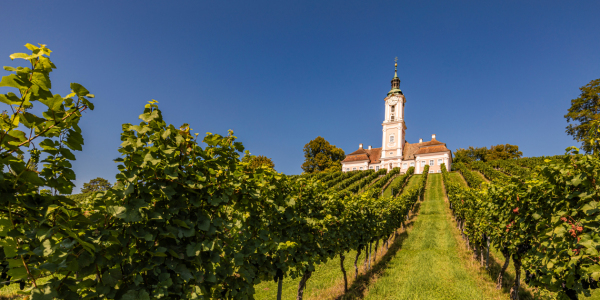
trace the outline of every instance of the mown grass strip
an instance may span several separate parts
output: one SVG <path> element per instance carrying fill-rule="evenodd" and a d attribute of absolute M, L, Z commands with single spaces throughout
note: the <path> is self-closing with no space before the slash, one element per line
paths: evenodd
<path fill-rule="evenodd" d="M 466 182 L 462 176 L 459 172 L 452 172 L 449 174 L 450 176 L 451 181 L 459 184 L 465 187 L 467 187 L 468 186 Z"/>
<path fill-rule="evenodd" d="M 413 186 L 417 185 L 420 181 L 422 176 L 421 174 L 417 174 L 412 176 L 411 177 L 406 185 L 403 190 L 402 194 L 407 191 L 411 189 Z"/>
<path fill-rule="evenodd" d="M 467 273 L 457 252 L 457 242 L 451 232 L 453 226 L 447 216 L 441 184 L 441 174 L 430 174 L 428 180 L 425 201 L 421 203 L 420 212 L 413 229 L 404 244 L 402 250 L 390 261 L 389 267 L 379 279 L 369 287 L 365 299 L 491 299 L 477 285 L 474 279 Z"/>

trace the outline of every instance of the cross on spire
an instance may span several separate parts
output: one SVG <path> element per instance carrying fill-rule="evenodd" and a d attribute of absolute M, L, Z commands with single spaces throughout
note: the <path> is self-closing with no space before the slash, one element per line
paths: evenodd
<path fill-rule="evenodd" d="M 389 95 L 397 92 L 401 93 L 400 89 L 399 88 L 400 84 L 400 80 L 397 75 L 397 65 L 398 57 L 396 57 L 395 60 L 395 74 L 393 79 L 392 80 L 392 90 L 387 94 Z"/>

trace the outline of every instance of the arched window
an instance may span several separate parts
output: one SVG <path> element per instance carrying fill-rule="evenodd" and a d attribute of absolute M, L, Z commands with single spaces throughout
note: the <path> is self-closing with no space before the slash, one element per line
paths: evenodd
<path fill-rule="evenodd" d="M 395 120 L 395 105 L 393 105 L 392 107 L 391 105 L 390 116 L 390 120 L 393 121 Z"/>
<path fill-rule="evenodd" d="M 389 143 L 394 143 L 395 139 L 395 137 L 393 134 L 389 136 Z"/>

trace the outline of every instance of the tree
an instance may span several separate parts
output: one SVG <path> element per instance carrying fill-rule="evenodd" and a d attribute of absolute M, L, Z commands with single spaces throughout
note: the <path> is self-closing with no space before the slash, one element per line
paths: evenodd
<path fill-rule="evenodd" d="M 486 161 L 486 156 L 489 150 L 485 147 L 476 148 L 470 145 L 468 149 L 459 148 L 455 151 L 453 160 L 455 163 L 458 162 L 469 163 L 473 161 Z"/>
<path fill-rule="evenodd" d="M 305 161 L 301 167 L 305 173 L 313 173 L 325 171 L 341 171 L 341 161 L 345 159 L 345 153 L 342 149 L 338 148 L 334 145 L 332 145 L 322 137 L 319 136 L 305 145 L 304 148 L 304 153 Z"/>
<path fill-rule="evenodd" d="M 84 183 L 83 188 L 81 191 L 81 193 L 95 192 L 100 191 L 105 191 L 111 188 L 112 187 L 111 183 L 106 180 L 106 179 L 98 177 L 98 178 L 90 180 L 90 182 L 86 183 Z"/>
<path fill-rule="evenodd" d="M 517 145 L 504 144 L 506 145 L 498 144 L 500 145 L 491 146 L 489 149 L 485 147 L 481 147 L 477 148 L 471 146 L 467 149 L 460 148 L 455 151 L 453 159 L 454 163 L 462 162 L 467 164 L 476 161 L 482 161 L 484 162 L 493 160 L 518 158 L 522 156 L 522 152 L 520 152 Z"/>
<path fill-rule="evenodd" d="M 581 93 L 578 98 L 571 100 L 571 107 L 568 109 L 569 113 L 564 116 L 568 123 L 574 122 L 566 127 L 566 133 L 572 136 L 577 141 L 582 143 L 582 149 L 588 153 L 595 153 L 600 150 L 600 146 L 590 136 L 590 131 L 593 136 L 598 136 L 598 131 L 593 129 L 592 121 L 600 119 L 600 79 L 597 79 L 580 88 Z"/>
<path fill-rule="evenodd" d="M 521 157 L 522 153 L 517 145 L 513 145 L 507 144 L 503 145 L 499 144 L 491 147 L 487 152 L 486 157 L 486 161 L 497 160 L 501 160 L 517 158 Z"/>
<path fill-rule="evenodd" d="M 249 162 L 252 169 L 255 169 L 263 166 L 268 168 L 273 169 L 275 165 L 271 159 L 265 156 L 260 155 L 258 156 L 250 155 L 249 152 L 246 152 L 246 155 L 242 158 L 242 162 Z"/>

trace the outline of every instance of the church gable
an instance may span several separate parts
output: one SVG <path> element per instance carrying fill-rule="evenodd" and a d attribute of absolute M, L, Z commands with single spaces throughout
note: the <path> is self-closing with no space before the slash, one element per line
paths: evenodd
<path fill-rule="evenodd" d="M 373 169 L 378 170 L 382 168 L 388 169 L 401 168 L 401 172 L 405 172 L 409 167 L 415 167 L 415 174 L 420 174 L 424 170 L 425 164 L 431 166 L 430 171 L 439 172 L 443 162 L 450 171 L 452 160 L 452 152 L 447 148 L 445 143 L 436 140 L 435 135 L 432 135 L 432 140 L 424 143 L 421 139 L 419 143 L 411 144 L 405 140 L 405 135 L 407 128 L 404 119 L 404 112 L 406 99 L 403 93 L 400 89 L 400 80 L 397 75 L 397 65 L 396 63 L 394 77 L 392 80 L 392 88 L 384 99 L 385 103 L 384 108 L 384 119 L 382 123 L 382 147 L 364 149 L 361 143 L 359 149 L 347 155 L 342 162 L 343 171 Z"/>
<path fill-rule="evenodd" d="M 347 155 L 345 159 L 341 162 L 352 162 L 367 161 L 371 164 L 380 162 L 381 152 L 381 148 L 377 148 L 367 149 L 359 148 L 359 149 Z"/>
<path fill-rule="evenodd" d="M 422 154 L 426 154 L 451 151 L 446 147 L 446 144 L 435 139 L 435 136 L 432 136 L 432 140 L 427 142 L 423 142 L 412 144 L 406 142 L 404 147 L 404 151 L 403 160 L 411 160 L 415 159 L 415 155 Z"/>

